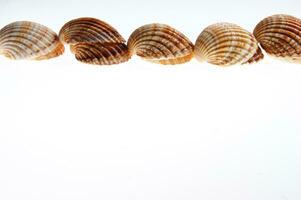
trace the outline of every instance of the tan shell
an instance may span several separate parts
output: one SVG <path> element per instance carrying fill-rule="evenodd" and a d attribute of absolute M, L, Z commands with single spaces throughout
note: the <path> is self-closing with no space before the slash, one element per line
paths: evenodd
<path fill-rule="evenodd" d="M 143 26 L 135 30 L 131 35 L 128 41 L 128 46 L 130 50 L 131 55 L 136 54 L 146 60 L 152 62 L 160 64 L 169 65 L 173 65 L 178 64 L 185 63 L 189 61 L 193 58 L 193 52 L 194 48 L 193 45 L 187 37 L 175 29 L 167 25 L 154 23 Z"/>
<path fill-rule="evenodd" d="M 124 43 L 125 41 L 123 37 L 119 34 L 117 30 L 110 25 L 105 22 L 98 19 L 85 17 L 86 18 L 80 18 L 72 20 L 66 23 L 61 29 L 59 35 L 61 41 L 68 44 L 71 44 L 83 42 L 92 42 L 92 43 L 96 42 L 113 43 Z"/>
<path fill-rule="evenodd" d="M 60 40 L 66 44 L 70 44 L 71 52 L 75 55 L 76 59 L 82 62 L 90 64 L 105 65 L 110 65 L 122 63 L 127 61 L 130 59 L 130 55 L 124 39 L 118 32 L 117 30 L 108 24 L 100 20 L 93 18 L 79 18 L 70 21 L 64 25 L 60 31 L 59 36 Z"/>
<path fill-rule="evenodd" d="M 24 21 L 20 21 L 9 24 L 0 30 L 0 53 L 9 58 L 14 60 L 25 59 L 41 60 L 53 58 L 58 56 L 64 53 L 64 45 L 60 42 L 56 33 L 50 29 L 40 24 L 34 22 Z"/>
<path fill-rule="evenodd" d="M 212 64 L 222 66 L 229 66 L 237 64 L 241 64 L 257 62 L 263 58 L 263 55 L 260 49 L 254 36 L 250 33 L 239 26 L 234 24 L 228 23 L 217 23 L 208 27 L 201 33 L 196 42 L 195 49 L 195 55 L 198 61 L 206 61 Z"/>
<path fill-rule="evenodd" d="M 76 43 L 78 44 L 71 45 L 71 51 L 75 53 L 76 59 L 82 62 L 90 64 L 103 65 L 108 65 L 119 64 L 128 61 L 130 57 L 129 54 L 128 48 L 127 48 L 126 44 L 121 43 L 115 44 L 107 43 L 109 44 L 99 43 Z"/>
<path fill-rule="evenodd" d="M 301 63 L 301 20 L 295 17 L 287 15 L 273 15 L 262 20 L 256 27 L 254 31 L 254 35 L 262 47 L 268 54 L 278 58 L 282 58 L 288 61 L 294 62 Z"/>

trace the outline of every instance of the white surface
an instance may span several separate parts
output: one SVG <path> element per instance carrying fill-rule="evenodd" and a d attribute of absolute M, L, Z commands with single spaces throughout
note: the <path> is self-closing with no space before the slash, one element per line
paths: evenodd
<path fill-rule="evenodd" d="M 301 66 L 284 63 L 267 58 L 260 64 L 248 66 L 239 66 L 225 69 L 199 63 L 194 60 L 188 64 L 172 67 L 164 67 L 147 63 L 135 57 L 128 63 L 111 67 L 97 67 L 78 63 L 68 51 L 65 55 L 53 60 L 41 62 L 20 61 L 12 62 L 0 56 L 0 200 L 66 200 L 93 199 L 118 200 L 122 199 L 153 200 L 181 199 L 196 200 L 242 200 L 301 200 L 301 194 L 301 123 Z M 73 1 L 6 1 L 0 0 L 0 27 L 16 20 L 34 20 L 57 30 L 66 22 L 75 17 L 92 16 L 102 19 L 112 24 L 127 38 L 134 29 L 141 25 L 152 22 L 164 22 L 174 26 L 186 34 L 194 41 L 201 30 L 211 23 L 222 21 L 235 22 L 250 30 L 264 17 L 276 13 L 287 13 L 300 17 L 300 3 L 296 1 L 193 1 L 177 2 L 167 1 L 160 3 L 136 1 Z"/>

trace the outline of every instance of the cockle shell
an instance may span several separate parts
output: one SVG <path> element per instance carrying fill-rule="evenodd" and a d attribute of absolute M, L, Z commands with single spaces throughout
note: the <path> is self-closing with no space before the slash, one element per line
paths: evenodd
<path fill-rule="evenodd" d="M 53 58 L 58 56 L 64 53 L 64 45 L 60 42 L 56 33 L 50 29 L 40 24 L 34 22 L 24 21 L 20 21 L 9 24 L 0 30 L 0 53 L 9 58 L 15 60 L 26 59 L 41 60 Z"/>
<path fill-rule="evenodd" d="M 63 26 L 60 31 L 59 36 L 60 39 L 63 43 L 70 44 L 71 53 L 75 54 L 76 59 L 82 62 L 90 64 L 105 65 L 110 65 L 122 63 L 127 61 L 130 59 L 130 55 L 124 39 L 118 32 L 117 30 L 110 25 L 100 20 L 93 18 L 79 18 L 70 21 Z"/>
<path fill-rule="evenodd" d="M 256 38 L 262 47 L 269 55 L 293 62 L 301 63 L 301 20 L 295 17 L 287 15 L 283 15 L 279 14 L 280 15 L 275 15 L 268 17 L 264 19 L 258 24 L 254 30 L 254 34 Z"/>
<path fill-rule="evenodd" d="M 90 64 L 103 65 L 108 65 L 119 64 L 128 61 L 130 57 L 128 49 L 126 45 L 127 44 L 121 43 L 114 44 L 110 43 L 105 44 L 103 43 L 76 43 L 78 44 L 71 45 L 71 51 L 76 53 L 75 54 L 76 59 L 82 62 Z"/>
<path fill-rule="evenodd" d="M 135 30 L 131 35 L 128 41 L 128 46 L 130 50 L 131 55 L 136 54 L 146 60 L 152 62 L 167 65 L 173 65 L 178 64 L 185 63 L 189 61 L 193 58 L 193 53 L 194 47 L 191 41 L 184 35 L 175 29 L 167 25 L 163 24 L 154 23 L 143 26 Z"/>
<path fill-rule="evenodd" d="M 216 23 L 206 28 L 199 36 L 196 42 L 195 49 L 195 55 L 198 61 L 206 61 L 212 64 L 222 66 L 229 66 L 237 64 L 243 64 L 256 62 L 262 59 L 263 55 L 260 49 L 254 36 L 250 33 L 239 26 L 231 23 Z"/>

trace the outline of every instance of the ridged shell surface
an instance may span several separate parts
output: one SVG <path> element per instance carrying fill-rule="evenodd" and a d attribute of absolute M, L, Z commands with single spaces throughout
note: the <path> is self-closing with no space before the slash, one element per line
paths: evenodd
<path fill-rule="evenodd" d="M 84 63 L 100 65 L 110 65 L 122 63 L 127 61 L 130 59 L 130 55 L 124 39 L 118 32 L 117 30 L 110 25 L 98 19 L 92 18 L 79 18 L 70 21 L 63 26 L 60 31 L 59 36 L 60 40 L 65 43 L 70 45 L 71 51 L 75 56 L 77 60 Z"/>
<path fill-rule="evenodd" d="M 275 15 L 268 17 L 264 19 L 258 24 L 254 30 L 254 34 L 256 38 L 262 47 L 269 55 L 287 60 L 292 62 L 301 63 L 301 20 L 295 17 L 288 15 L 284 15 L 278 14 L 280 15 Z"/>
<path fill-rule="evenodd" d="M 59 34 L 60 40 L 68 44 L 72 44 L 82 42 L 91 42 L 118 43 L 124 43 L 125 41 L 123 37 L 119 34 L 117 30 L 110 25 L 105 22 L 98 19 L 85 17 L 86 18 L 80 18 L 72 20 L 66 23 L 61 29 Z"/>
<path fill-rule="evenodd" d="M 146 60 L 152 62 L 160 64 L 169 65 L 173 65 L 178 64 L 185 63 L 189 61 L 193 58 L 193 53 L 194 47 L 190 40 L 184 35 L 175 29 L 167 25 L 163 24 L 154 23 L 143 26 L 135 30 L 131 35 L 128 41 L 128 45 L 131 55 L 136 54 Z"/>
<path fill-rule="evenodd" d="M 258 45 L 256 53 L 246 62 L 242 64 L 253 64 L 258 62 L 264 59 L 264 54 L 263 54 L 261 49 Z"/>
<path fill-rule="evenodd" d="M 47 27 L 40 24 L 34 22 L 24 21 L 19 21 L 10 24 L 6 26 L 0 30 L 0 54 L 1 54 L 11 59 L 16 60 L 24 59 L 43 60 L 53 58 L 58 56 L 64 53 L 64 46 L 60 41 L 56 33 Z"/>
<path fill-rule="evenodd" d="M 77 53 L 75 53 L 76 59 L 82 62 L 90 64 L 103 65 L 110 65 L 119 64 L 128 61 L 130 57 L 129 54 L 126 44 L 121 43 L 117 44 L 113 44 L 93 43 L 76 43 L 78 44 L 71 45 L 71 51 Z"/>
<path fill-rule="evenodd" d="M 202 62 L 205 61 L 212 64 L 222 66 L 229 66 L 239 64 L 243 64 L 256 62 L 262 59 L 263 55 L 260 49 L 254 36 L 250 33 L 239 26 L 231 23 L 216 23 L 206 28 L 199 36 L 196 42 L 195 49 L 195 55 L 197 59 Z"/>

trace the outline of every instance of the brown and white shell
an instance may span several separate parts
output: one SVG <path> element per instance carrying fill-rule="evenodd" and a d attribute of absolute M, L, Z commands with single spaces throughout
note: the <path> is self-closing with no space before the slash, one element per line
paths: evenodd
<path fill-rule="evenodd" d="M 167 65 L 172 65 L 185 63 L 191 60 L 193 56 L 194 47 L 191 41 L 184 35 L 175 29 L 167 25 L 163 24 L 154 23 L 152 24 L 145 25 L 135 30 L 130 36 L 128 41 L 128 45 L 131 55 L 136 54 L 146 60 L 155 63 Z"/>
<path fill-rule="evenodd" d="M 63 26 L 60 31 L 59 36 L 60 39 L 63 43 L 70 44 L 71 52 L 75 55 L 76 59 L 82 62 L 90 64 L 105 65 L 110 65 L 122 63 L 127 61 L 131 58 L 127 47 L 125 43 L 125 39 L 119 34 L 117 30 L 110 25 L 98 19 L 92 18 L 79 18 L 70 21 Z"/>
<path fill-rule="evenodd" d="M 0 54 L 11 59 L 17 60 L 24 59 L 43 60 L 53 58 L 62 55 L 64 52 L 64 46 L 60 41 L 56 33 L 50 29 L 40 24 L 34 22 L 26 21 L 17 21 L 19 22 L 14 22 L 6 26 L 0 30 Z"/>
<path fill-rule="evenodd" d="M 263 49 L 270 55 L 274 57 L 281 58 L 288 61 L 299 63 L 301 63 L 301 20 L 295 17 L 288 15 L 279 14 L 268 17 L 264 19 L 258 24 L 254 30 L 254 35 L 260 44 Z"/>
<path fill-rule="evenodd" d="M 263 59 L 263 55 L 260 48 L 257 43 L 255 37 L 250 33 L 239 26 L 231 23 L 217 23 L 207 27 L 199 36 L 196 42 L 195 49 L 195 55 L 197 59 L 201 62 L 206 61 L 212 64 L 222 66 L 229 66 L 239 64 L 253 63 Z"/>
<path fill-rule="evenodd" d="M 117 44 L 109 43 L 106 44 L 102 43 L 78 43 L 76 44 L 70 46 L 72 52 L 75 52 L 75 56 L 78 61 L 90 64 L 101 65 L 108 65 L 119 64 L 128 61 L 130 57 L 128 49 L 125 43 L 115 43 Z"/>

